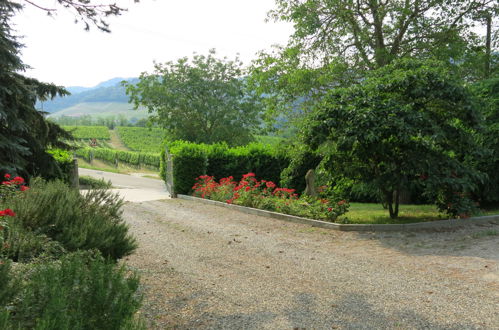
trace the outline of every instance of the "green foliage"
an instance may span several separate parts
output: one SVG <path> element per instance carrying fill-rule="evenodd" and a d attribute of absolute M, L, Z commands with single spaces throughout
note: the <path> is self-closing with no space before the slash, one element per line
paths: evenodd
<path fill-rule="evenodd" d="M 150 153 L 162 152 L 162 144 L 164 140 L 165 136 L 165 130 L 157 128 L 129 127 L 117 127 L 117 132 L 120 138 L 127 147 L 135 151 L 144 152 L 152 152 Z"/>
<path fill-rule="evenodd" d="M 336 196 L 331 195 L 327 198 L 314 197 L 303 195 L 300 197 L 294 193 L 294 189 L 282 188 L 277 187 L 272 181 L 261 180 L 257 180 L 254 173 L 248 173 L 243 176 L 239 182 L 233 181 L 233 177 L 222 178 L 217 183 L 212 176 L 203 175 L 196 179 L 197 183 L 193 186 L 194 196 L 215 200 L 223 202 L 271 211 L 308 218 L 334 221 L 340 216 L 347 212 L 349 205 L 347 201 L 341 200 Z"/>
<path fill-rule="evenodd" d="M 59 179 L 69 184 L 71 181 L 71 177 L 73 170 L 74 165 L 73 162 L 73 157 L 72 153 L 66 150 L 58 149 L 50 149 L 46 151 L 54 158 L 57 163 L 60 170 L 57 174 L 47 177 L 47 179 Z"/>
<path fill-rule="evenodd" d="M 21 74 L 26 68 L 19 56 L 22 45 L 12 33 L 10 25 L 10 19 L 14 12 L 21 9 L 21 5 L 10 1 L 1 1 L 0 6 L 0 57 L 2 65 L 0 67 L 0 155 L 0 176 L 6 172 L 19 174 L 27 178 L 34 175 L 41 175 L 46 177 L 57 176 L 60 171 L 56 162 L 45 150 L 49 148 L 56 148 L 69 149 L 68 145 L 63 142 L 64 138 L 69 138 L 68 134 L 58 126 L 45 120 L 43 113 L 35 110 L 35 103 L 37 99 L 44 100 L 52 98 L 58 95 L 64 95 L 68 93 L 63 89 L 52 84 L 42 83 L 35 79 L 25 77 Z"/>
<path fill-rule="evenodd" d="M 472 207 L 465 210 L 460 206 L 471 205 L 467 200 L 482 178 L 476 170 L 473 158 L 481 151 L 473 139 L 478 122 L 478 116 L 472 104 L 468 90 L 439 63 L 404 60 L 394 63 L 371 73 L 360 84 L 347 88 L 340 88 L 332 90 L 309 118 L 304 133 L 306 143 L 323 157 L 322 164 L 327 171 L 377 187 L 382 193 L 392 217 L 397 217 L 399 192 L 409 184 L 416 182 L 424 187 L 426 194 L 431 195 L 441 209 L 453 215 L 469 214 L 473 212 Z M 454 200 L 459 195 L 459 201 Z"/>
<path fill-rule="evenodd" d="M 90 190 L 84 195 L 60 182 L 44 182 L 39 180 L 32 183 L 31 188 L 19 195 L 7 199 L 3 203 L 16 211 L 15 222 L 25 230 L 36 235 L 43 235 L 61 244 L 67 251 L 74 251 L 82 249 L 97 249 L 106 257 L 118 259 L 131 253 L 136 247 L 135 241 L 128 233 L 128 227 L 121 217 L 122 200 L 118 196 L 104 190 Z M 18 243 L 26 245 L 24 241 L 33 239 L 31 234 L 24 235 L 25 240 Z M 9 236 L 15 248 L 15 236 Z M 34 241 L 35 245 L 39 243 Z"/>
<path fill-rule="evenodd" d="M 477 192 L 477 196 L 482 203 L 489 204 L 499 203 L 499 174 L 497 170 L 499 167 L 499 76 L 488 80 L 481 81 L 473 86 L 474 93 L 481 99 L 481 107 L 484 118 L 484 128 L 480 137 L 480 142 L 487 151 L 486 156 L 479 159 L 479 168 L 488 175 L 488 180 L 486 180 Z"/>
<path fill-rule="evenodd" d="M 104 126 L 62 126 L 65 130 L 72 134 L 75 139 L 87 139 L 110 140 L 110 135 L 108 127 Z"/>
<path fill-rule="evenodd" d="M 499 6 L 497 1 L 484 0 L 384 1 L 288 0 L 277 0 L 275 9 L 268 15 L 272 19 L 293 24 L 294 30 L 286 46 L 275 47 L 273 51 L 262 51 L 252 67 L 250 79 L 253 87 L 259 94 L 265 94 L 266 121 L 272 124 L 283 117 L 291 120 L 291 124 L 299 125 L 303 114 L 310 111 L 316 102 L 320 102 L 329 89 L 341 86 L 346 87 L 364 79 L 366 72 L 385 66 L 395 60 L 404 58 L 437 59 L 445 63 L 468 80 L 475 80 L 477 76 L 483 77 L 483 67 L 487 61 L 485 37 L 478 34 L 485 30 L 484 16 L 492 17 L 493 22 L 499 15 Z M 499 33 L 492 33 L 491 70 L 498 68 L 497 49 Z"/>
<path fill-rule="evenodd" d="M 153 115 L 151 119 L 167 130 L 170 140 L 184 140 L 199 143 L 208 143 L 225 142 L 230 145 L 243 145 L 252 140 L 251 130 L 258 126 L 259 104 L 260 97 L 247 90 L 246 82 L 243 78 L 244 72 L 238 59 L 232 61 L 216 59 L 214 49 L 206 56 L 196 54 L 190 62 L 188 58 L 182 58 L 175 62 L 168 62 L 164 64 L 155 63 L 155 72 L 150 74 L 146 73 L 141 74 L 138 84 L 130 83 L 125 83 L 130 100 L 136 108 L 143 106 Z"/>
<path fill-rule="evenodd" d="M 134 319 L 134 315 L 140 306 L 141 298 L 137 294 L 139 282 L 136 274 L 128 275 L 125 269 L 105 260 L 99 253 L 91 252 L 77 252 L 62 257 L 59 261 L 35 263 L 31 265 L 19 265 L 20 269 L 15 273 L 8 270 L 7 266 L 0 265 L 0 276 L 6 280 L 0 288 L 1 304 L 4 313 L 0 319 L 1 329 L 121 329 L 125 328 L 138 329 L 143 329 Z M 22 276 L 22 284 L 13 291 L 9 280 L 15 276 Z"/>
<path fill-rule="evenodd" d="M 238 180 L 246 173 L 250 172 L 257 173 L 266 180 L 278 182 L 280 178 L 280 174 L 283 169 L 288 166 L 289 160 L 286 154 L 277 147 L 253 143 L 246 146 L 231 148 L 224 144 L 215 144 L 211 145 L 201 144 L 196 144 L 180 141 L 167 143 L 169 152 L 173 155 L 173 168 L 174 188 L 176 193 L 184 194 L 189 193 L 197 177 L 206 174 L 219 178 L 227 177 L 232 175 Z M 165 179 L 164 154 L 162 158 L 161 176 Z"/>
<path fill-rule="evenodd" d="M 79 176 L 79 185 L 81 186 L 85 186 L 89 187 L 93 189 L 108 189 L 112 187 L 112 185 L 111 181 L 107 181 L 107 182 L 103 179 L 98 179 L 88 176 Z"/>
<path fill-rule="evenodd" d="M 76 150 L 77 156 L 81 157 L 90 163 L 94 159 L 102 160 L 113 164 L 117 161 L 125 163 L 129 165 L 137 166 L 146 165 L 152 167 L 159 168 L 160 164 L 160 154 L 154 153 L 140 152 L 126 151 L 104 148 L 96 148 L 85 147 Z"/>

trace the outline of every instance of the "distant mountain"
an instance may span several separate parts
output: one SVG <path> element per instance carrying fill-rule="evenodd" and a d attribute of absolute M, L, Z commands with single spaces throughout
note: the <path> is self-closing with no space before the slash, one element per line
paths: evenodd
<path fill-rule="evenodd" d="M 95 102 L 100 103 L 108 103 L 112 102 L 121 103 L 128 103 L 128 98 L 125 92 L 125 88 L 121 85 L 121 81 L 125 80 L 131 82 L 135 82 L 139 80 L 136 78 L 130 78 L 126 79 L 122 78 L 114 78 L 101 83 L 94 87 L 89 88 L 77 86 L 67 87 L 67 88 L 72 94 L 68 96 L 58 97 L 52 100 L 38 103 L 37 108 L 46 112 L 52 113 L 56 113 L 62 110 L 84 103 L 91 103 Z"/>

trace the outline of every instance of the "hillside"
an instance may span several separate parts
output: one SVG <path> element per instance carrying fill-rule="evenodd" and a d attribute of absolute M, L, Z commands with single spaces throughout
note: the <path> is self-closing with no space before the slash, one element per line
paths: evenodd
<path fill-rule="evenodd" d="M 138 120 L 149 116 L 146 110 L 133 110 L 133 106 L 131 104 L 124 102 L 82 102 L 68 107 L 51 114 L 47 117 L 52 118 L 63 116 L 67 116 L 78 117 L 84 115 L 90 115 L 95 118 L 98 117 L 105 117 L 123 115 L 128 119 L 134 119 Z"/>
<path fill-rule="evenodd" d="M 102 103 L 128 103 L 128 98 L 125 92 L 125 88 L 121 84 L 122 78 L 114 78 L 89 88 L 77 86 L 67 87 L 67 88 L 72 94 L 68 96 L 58 97 L 53 100 L 38 103 L 37 106 L 40 110 L 51 113 L 56 113 L 65 111 L 76 106 L 80 109 L 85 109 L 81 104 Z M 135 78 L 130 78 L 126 81 L 133 81 L 138 80 Z"/>

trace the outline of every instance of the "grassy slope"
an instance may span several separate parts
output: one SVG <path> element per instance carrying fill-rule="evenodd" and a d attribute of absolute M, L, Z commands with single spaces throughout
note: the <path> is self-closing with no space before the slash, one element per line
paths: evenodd
<path fill-rule="evenodd" d="M 129 103 L 111 102 L 103 103 L 105 102 L 88 102 L 86 103 L 80 103 L 75 105 L 68 108 L 63 109 L 52 114 L 48 117 L 69 116 L 75 116 L 90 115 L 94 117 L 107 117 L 111 116 L 124 115 L 127 119 L 134 118 L 139 119 L 148 117 L 147 110 L 133 110 L 133 106 Z"/>

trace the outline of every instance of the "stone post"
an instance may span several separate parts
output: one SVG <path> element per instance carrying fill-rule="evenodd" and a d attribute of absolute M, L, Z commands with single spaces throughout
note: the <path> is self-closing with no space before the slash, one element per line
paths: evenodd
<path fill-rule="evenodd" d="M 71 187 L 76 188 L 74 189 L 79 189 L 79 179 L 78 166 L 78 162 L 76 158 L 73 159 L 73 164 L 71 172 Z"/>
<path fill-rule="evenodd" d="M 315 187 L 315 173 L 313 169 L 311 169 L 305 174 L 306 188 L 304 194 L 309 196 L 313 196 L 313 197 L 317 196 L 317 191 Z"/>

